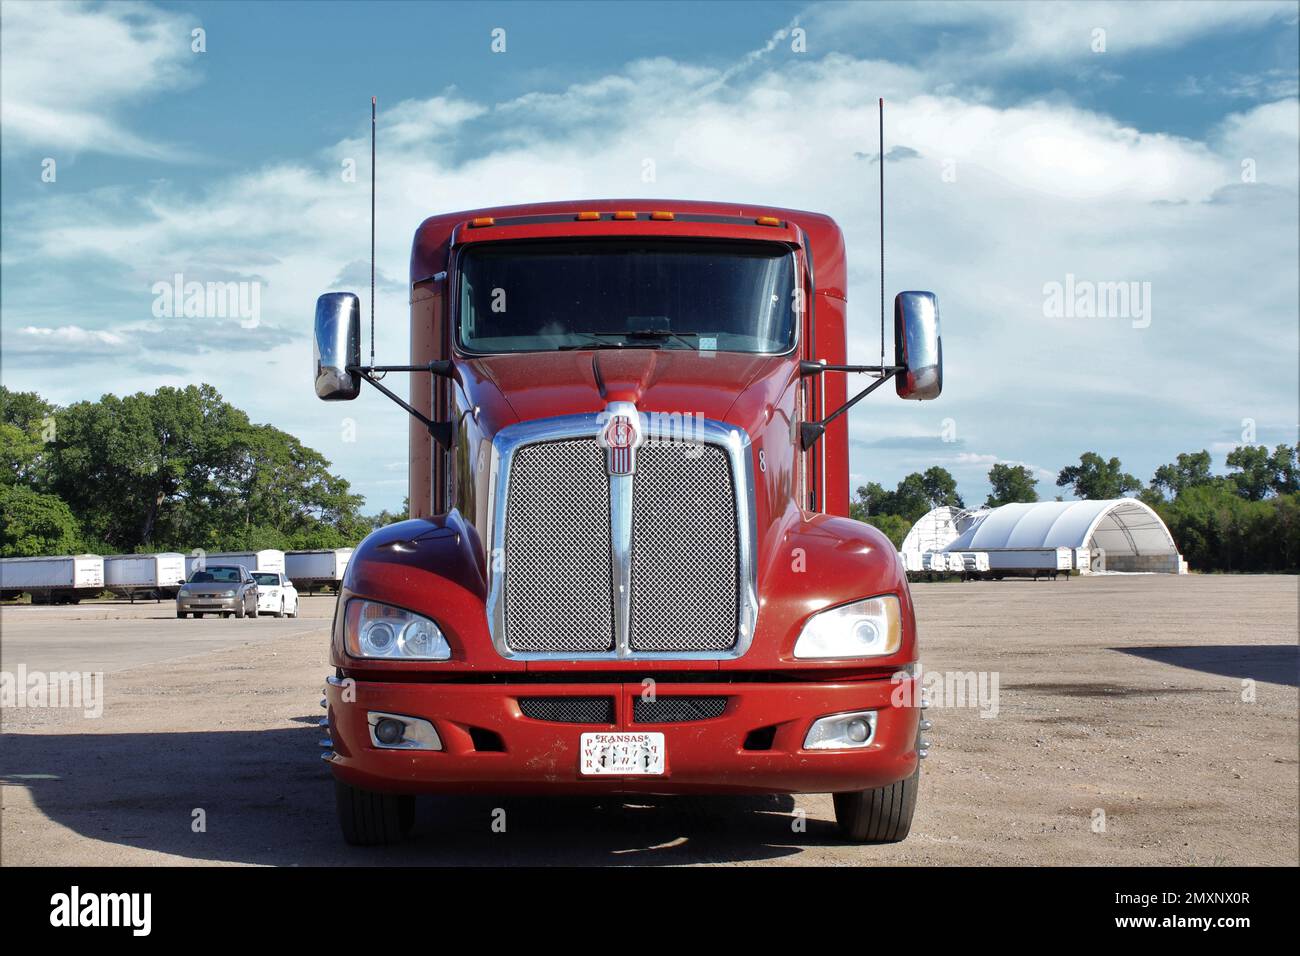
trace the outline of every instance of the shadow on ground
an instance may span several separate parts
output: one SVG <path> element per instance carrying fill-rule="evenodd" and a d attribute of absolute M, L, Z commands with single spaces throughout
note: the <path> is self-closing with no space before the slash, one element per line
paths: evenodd
<path fill-rule="evenodd" d="M 1254 680 L 1294 687 L 1300 683 L 1300 649 L 1295 645 L 1201 645 L 1197 646 L 1152 646 L 1111 648 L 1117 651 L 1170 665 L 1238 679 L 1250 678 Z"/>
<path fill-rule="evenodd" d="M 6 734 L 0 752 L 0 783 L 29 790 L 36 807 L 52 821 L 89 839 L 197 860 L 279 865 L 670 865 L 781 860 L 807 847 L 840 843 L 831 821 L 807 819 L 805 832 L 794 832 L 791 797 L 538 798 L 481 796 L 421 797 L 413 839 L 395 848 L 352 848 L 343 844 L 336 825 L 331 777 L 319 754 L 315 718 L 301 718 L 307 726 L 273 731 L 131 734 Z M 93 851 L 101 864 L 138 862 L 130 852 L 120 856 L 102 844 Z M 506 832 L 492 832 L 495 809 L 505 808 Z M 191 831 L 196 808 L 204 811 L 207 832 Z"/>

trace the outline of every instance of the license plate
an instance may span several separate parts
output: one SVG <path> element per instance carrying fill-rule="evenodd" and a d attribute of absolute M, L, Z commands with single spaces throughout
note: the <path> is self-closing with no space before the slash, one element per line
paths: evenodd
<path fill-rule="evenodd" d="M 580 743 L 580 772 L 584 775 L 614 774 L 619 775 L 660 775 L 664 773 L 665 761 L 664 733 L 582 733 Z"/>

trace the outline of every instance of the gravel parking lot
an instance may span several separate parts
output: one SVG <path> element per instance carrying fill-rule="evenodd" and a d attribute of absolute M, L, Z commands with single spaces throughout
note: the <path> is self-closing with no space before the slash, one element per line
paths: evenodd
<path fill-rule="evenodd" d="M 948 677 L 948 687 L 985 687 L 980 699 L 935 701 L 932 757 L 926 761 L 913 835 L 900 845 L 860 847 L 838 842 L 829 796 L 612 800 L 464 797 L 423 799 L 414 839 L 401 847 L 363 850 L 344 846 L 336 828 L 328 770 L 318 757 L 319 690 L 327 668 L 326 630 L 334 599 L 304 596 L 300 619 L 176 620 L 170 602 L 42 607 L 8 606 L 0 610 L 0 669 L 103 671 L 103 716 L 87 717 L 81 710 L 15 707 L 4 710 L 0 751 L 0 863 L 6 865 L 293 864 L 787 864 L 1245 864 L 1298 865 L 1297 577 L 1192 575 L 914 585 L 927 673 Z M 506 832 L 493 832 L 493 810 L 506 808 Z"/>

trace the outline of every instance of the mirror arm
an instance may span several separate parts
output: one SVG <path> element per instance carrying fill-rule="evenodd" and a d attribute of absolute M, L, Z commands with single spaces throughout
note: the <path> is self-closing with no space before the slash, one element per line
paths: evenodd
<path fill-rule="evenodd" d="M 827 371 L 850 373 L 870 373 L 891 375 L 905 370 L 905 366 L 853 365 L 832 365 L 814 361 L 802 360 L 799 369 L 801 377 L 807 377 Z"/>
<path fill-rule="evenodd" d="M 894 378 L 896 374 L 906 370 L 901 366 L 873 367 L 853 367 L 845 368 L 833 366 L 819 366 L 823 369 L 835 371 L 844 370 L 858 371 L 877 370 L 884 374 L 820 421 L 800 423 L 800 437 L 802 450 L 806 451 L 823 436 L 828 425 L 880 386 Z"/>
<path fill-rule="evenodd" d="M 398 366 L 376 367 L 348 366 L 347 371 L 357 373 L 387 397 L 425 425 L 433 439 L 444 449 L 450 449 L 452 437 L 451 423 L 446 422 L 435 422 L 428 418 L 385 386 L 372 375 L 373 371 L 428 371 L 439 375 L 429 366 Z M 435 362 L 430 365 L 450 364 L 443 362 Z"/>
<path fill-rule="evenodd" d="M 440 360 L 421 365 L 358 366 L 349 368 L 349 372 L 354 370 L 364 375 L 368 375 L 377 372 L 426 372 L 439 377 L 454 378 L 454 364 L 449 360 Z"/>

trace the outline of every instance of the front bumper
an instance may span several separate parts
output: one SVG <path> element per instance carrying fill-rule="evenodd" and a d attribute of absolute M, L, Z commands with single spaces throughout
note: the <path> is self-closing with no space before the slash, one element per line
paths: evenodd
<path fill-rule="evenodd" d="M 330 680 L 325 689 L 333 751 L 327 758 L 336 777 L 358 787 L 385 792 L 598 793 L 815 793 L 853 791 L 888 785 L 910 776 L 917 766 L 918 709 L 892 705 L 900 685 L 890 680 L 796 683 L 790 682 L 656 683 L 656 696 L 719 696 L 728 698 L 721 716 L 678 723 L 634 723 L 634 703 L 644 690 L 641 683 L 517 684 L 436 684 Z M 653 731 L 665 734 L 665 773 L 653 776 L 592 776 L 579 773 L 579 735 L 595 731 Z M 811 722 L 825 715 L 866 709 L 877 710 L 877 728 L 868 746 L 845 750 L 804 750 L 802 746 Z M 443 751 L 385 750 L 372 744 L 366 719 L 371 710 L 431 720 L 443 744 Z M 525 717 L 519 708 L 519 697 L 613 697 L 614 724 L 561 723 Z M 485 730 L 497 749 L 480 749 Z M 916 688 L 896 700 L 917 701 Z"/>
<path fill-rule="evenodd" d="M 201 595 L 181 595 L 177 597 L 176 608 L 178 612 L 197 612 L 201 613 L 214 612 L 232 612 L 237 610 L 243 602 L 239 596 L 229 597 L 213 597 Z"/>

